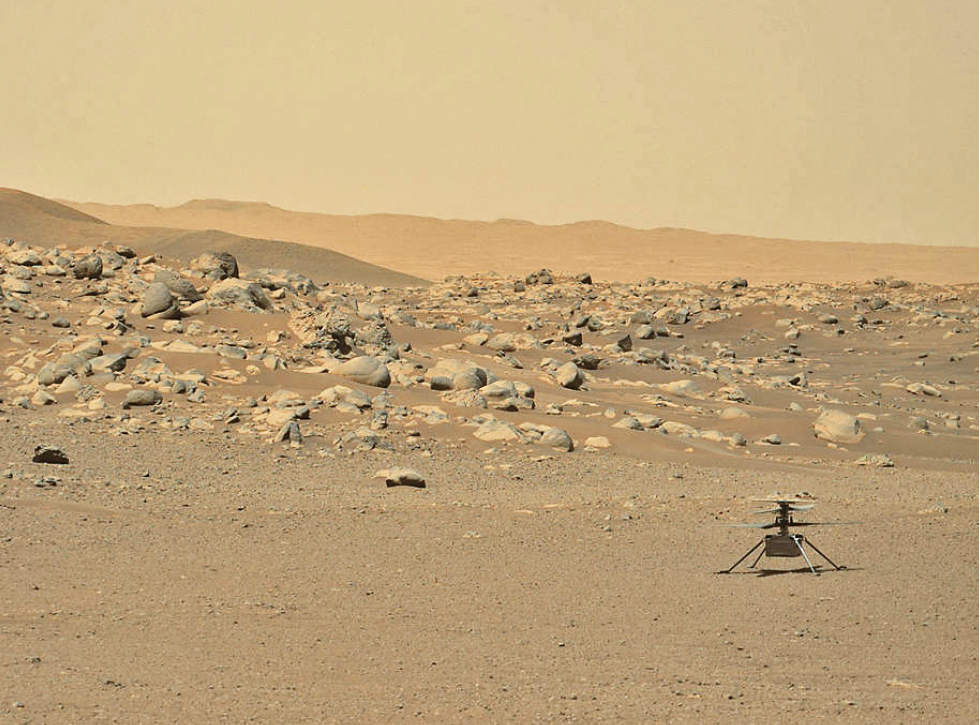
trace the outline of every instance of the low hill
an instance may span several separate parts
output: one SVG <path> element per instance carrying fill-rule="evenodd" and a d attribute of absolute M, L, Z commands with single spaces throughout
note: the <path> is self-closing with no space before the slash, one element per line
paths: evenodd
<path fill-rule="evenodd" d="M 106 241 L 128 245 L 143 253 L 155 253 L 186 262 L 208 249 L 232 252 L 243 266 L 254 268 L 287 268 L 299 271 L 317 280 L 335 282 L 357 282 L 368 285 L 411 286 L 426 283 L 422 279 L 400 272 L 380 267 L 323 247 L 316 247 L 276 240 L 237 235 L 226 231 L 172 228 L 166 225 L 130 225 L 111 223 L 58 202 L 17 190 L 0 188 L 0 237 L 10 237 L 32 244 L 47 246 L 62 244 L 73 246 L 95 245 Z"/>
<path fill-rule="evenodd" d="M 441 279 L 448 274 L 470 274 L 492 270 L 506 274 L 522 274 L 543 267 L 570 272 L 589 271 L 596 279 L 629 281 L 649 277 L 706 282 L 741 275 L 757 283 L 796 280 L 819 282 L 857 281 L 890 276 L 931 283 L 968 283 L 977 281 L 978 255 L 976 248 L 788 240 L 717 234 L 677 228 L 635 229 L 597 220 L 552 226 L 514 220 L 489 222 L 441 219 L 391 214 L 349 216 L 289 211 L 262 203 L 201 199 L 171 208 L 144 204 L 127 206 L 66 202 L 76 209 L 117 224 L 163 226 L 191 229 L 220 229 L 234 234 L 281 239 L 334 250 L 427 279 Z"/>

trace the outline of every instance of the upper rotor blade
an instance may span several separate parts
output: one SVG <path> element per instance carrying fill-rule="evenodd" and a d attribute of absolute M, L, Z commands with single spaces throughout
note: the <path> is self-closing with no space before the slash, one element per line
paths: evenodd
<path fill-rule="evenodd" d="M 777 508 L 771 509 L 757 510 L 750 512 L 753 514 L 766 514 L 779 513 L 781 509 Z"/>
<path fill-rule="evenodd" d="M 823 526 L 830 525 L 858 525 L 864 523 L 860 521 L 847 521 L 845 522 L 792 522 L 788 523 L 788 526 L 806 526 L 819 525 Z"/>
<path fill-rule="evenodd" d="M 804 505 L 796 504 L 791 504 L 788 508 L 792 511 L 802 512 L 812 510 L 817 504 L 808 504 Z"/>

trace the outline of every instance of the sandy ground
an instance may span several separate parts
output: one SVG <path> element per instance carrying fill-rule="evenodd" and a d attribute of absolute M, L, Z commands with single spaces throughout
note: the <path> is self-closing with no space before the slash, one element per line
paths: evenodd
<path fill-rule="evenodd" d="M 2 593 L 0 722 L 551 722 L 768 722 L 787 715 L 834 722 L 975 722 L 977 718 L 976 474 L 857 469 L 840 466 L 782 467 L 756 472 L 673 463 L 641 465 L 603 452 L 539 461 L 522 454 L 486 471 L 498 458 L 435 445 L 430 456 L 383 453 L 323 457 L 312 444 L 298 451 L 257 446 L 234 435 L 116 435 L 14 413 L 0 429 L 0 454 L 15 474 L 0 483 Z M 719 576 L 758 538 L 756 532 L 722 525 L 751 518 L 752 496 L 804 490 L 817 497 L 822 519 L 863 521 L 863 525 L 816 528 L 812 538 L 843 569 L 814 576 L 791 560 L 763 560 L 763 569 Z M 38 489 L 33 482 L 56 467 L 27 463 L 34 442 L 62 443 L 73 462 L 57 469 L 58 486 Z M 425 468 L 428 489 L 388 489 L 371 474 L 395 461 Z"/>

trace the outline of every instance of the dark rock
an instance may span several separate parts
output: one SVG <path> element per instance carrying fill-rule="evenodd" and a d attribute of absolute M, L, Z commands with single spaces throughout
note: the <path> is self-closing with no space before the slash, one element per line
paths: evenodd
<path fill-rule="evenodd" d="M 103 268 L 102 258 L 95 254 L 89 254 L 82 257 L 75 262 L 73 273 L 76 279 L 98 279 L 102 276 Z"/>
<path fill-rule="evenodd" d="M 34 450 L 32 461 L 36 463 L 51 464 L 68 464 L 69 460 L 67 454 L 61 449 L 53 446 L 39 445 Z"/>

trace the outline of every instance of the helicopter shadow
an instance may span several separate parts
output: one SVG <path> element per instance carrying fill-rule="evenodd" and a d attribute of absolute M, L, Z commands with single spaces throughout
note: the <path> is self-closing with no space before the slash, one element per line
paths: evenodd
<path fill-rule="evenodd" d="M 815 574 L 809 568 L 804 567 L 789 569 L 772 569 L 766 568 L 754 569 L 747 569 L 737 572 L 732 572 L 732 574 L 745 575 L 753 575 L 758 578 L 783 575 L 800 575 L 804 574 L 812 576 Z M 816 573 L 818 575 L 830 573 L 843 573 L 864 571 L 864 568 L 846 567 L 841 567 L 839 570 L 819 568 Z"/>

